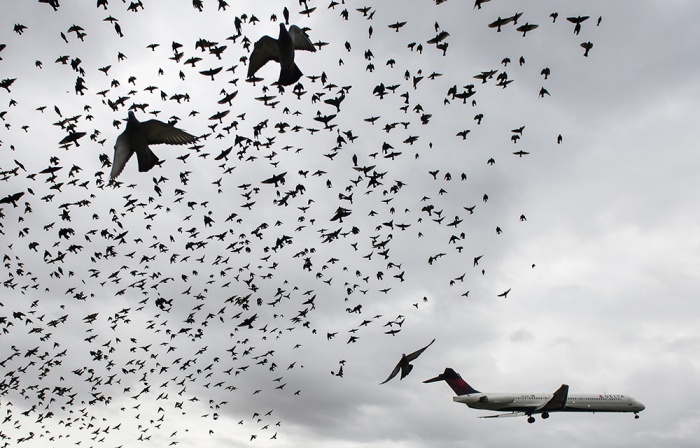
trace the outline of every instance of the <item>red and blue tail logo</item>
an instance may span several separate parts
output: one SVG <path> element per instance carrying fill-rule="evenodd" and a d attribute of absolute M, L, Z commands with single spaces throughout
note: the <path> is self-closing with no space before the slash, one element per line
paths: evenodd
<path fill-rule="evenodd" d="M 457 395 L 466 395 L 480 392 L 470 386 L 466 381 L 462 379 L 461 375 L 450 368 L 446 368 L 443 373 L 433 378 L 424 381 L 424 383 L 428 383 L 440 381 L 445 381 Z"/>

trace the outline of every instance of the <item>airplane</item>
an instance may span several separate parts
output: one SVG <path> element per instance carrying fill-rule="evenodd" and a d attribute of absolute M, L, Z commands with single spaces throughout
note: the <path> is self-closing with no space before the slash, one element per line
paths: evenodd
<path fill-rule="evenodd" d="M 541 414 L 542 419 L 548 419 L 551 412 L 633 412 L 636 420 L 640 417 L 638 413 L 644 410 L 645 406 L 635 399 L 627 395 L 615 394 L 568 394 L 569 386 L 564 384 L 552 394 L 542 393 L 483 393 L 472 388 L 457 372 L 447 367 L 443 373 L 433 378 L 423 381 L 425 383 L 445 381 L 458 396 L 453 397 L 454 402 L 466 404 L 470 408 L 494 411 L 511 411 L 507 413 L 483 416 L 479 418 L 528 416 L 527 423 L 535 423 L 535 418 L 532 414 Z"/>

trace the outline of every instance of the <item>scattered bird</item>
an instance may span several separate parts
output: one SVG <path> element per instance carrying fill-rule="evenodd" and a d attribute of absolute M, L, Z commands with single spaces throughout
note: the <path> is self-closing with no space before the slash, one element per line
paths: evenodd
<path fill-rule="evenodd" d="M 581 24 L 590 17 L 588 16 L 579 16 L 575 17 L 567 17 L 567 21 L 568 21 L 575 24 L 574 30 L 574 34 L 578 35 L 580 33 L 581 29 Z"/>
<path fill-rule="evenodd" d="M 581 47 L 585 49 L 584 56 L 587 57 L 588 57 L 589 53 L 593 46 L 593 45 L 590 41 L 588 42 L 581 43 Z"/>
<path fill-rule="evenodd" d="M 386 383 L 392 379 L 400 372 L 401 372 L 400 380 L 408 375 L 414 367 L 411 362 L 418 358 L 425 350 L 435 342 L 434 338 L 428 345 L 407 355 L 403 354 L 400 360 L 394 368 L 386 380 L 383 381 L 380 385 Z"/>
<path fill-rule="evenodd" d="M 10 204 L 14 206 L 12 207 L 18 207 L 17 205 L 17 201 L 19 201 L 25 193 L 26 192 L 20 192 L 12 194 L 11 194 L 4 197 L 0 199 L 0 204 Z"/>
<path fill-rule="evenodd" d="M 537 28 L 538 28 L 539 25 L 527 23 L 517 28 L 517 31 L 522 32 L 524 37 L 526 36 L 527 32 L 531 31 Z"/>

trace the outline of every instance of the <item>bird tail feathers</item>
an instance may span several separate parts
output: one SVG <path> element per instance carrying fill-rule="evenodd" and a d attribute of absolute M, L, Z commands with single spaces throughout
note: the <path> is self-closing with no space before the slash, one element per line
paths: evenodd
<path fill-rule="evenodd" d="M 139 172 L 146 172 L 153 168 L 153 167 L 161 161 L 157 157 L 149 148 L 143 153 L 137 152 L 138 163 L 139 167 Z"/>
<path fill-rule="evenodd" d="M 296 64 L 291 67 L 281 67 L 279 79 L 277 82 L 280 85 L 287 86 L 291 85 L 295 83 L 300 79 L 303 74 Z"/>

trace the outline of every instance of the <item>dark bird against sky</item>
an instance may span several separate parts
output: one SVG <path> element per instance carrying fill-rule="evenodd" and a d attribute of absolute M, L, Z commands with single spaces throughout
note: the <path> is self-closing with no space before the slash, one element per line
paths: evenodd
<path fill-rule="evenodd" d="M 114 158 L 110 178 L 117 178 L 134 152 L 137 154 L 139 171 L 144 172 L 148 171 L 159 162 L 158 158 L 151 150 L 149 145 L 156 144 L 182 145 L 196 142 L 196 137 L 178 128 L 154 119 L 149 120 L 142 123 L 137 120 L 133 112 L 129 112 L 126 129 L 118 137 L 115 146 Z"/>
<path fill-rule="evenodd" d="M 295 50 L 303 50 L 312 52 L 316 52 L 316 48 L 302 29 L 295 25 L 291 26 L 288 31 L 283 23 L 280 23 L 278 40 L 266 35 L 262 37 L 256 42 L 252 53 L 250 59 L 247 77 L 250 78 L 254 76 L 258 70 L 270 61 L 274 61 L 280 64 L 280 71 L 277 83 L 283 86 L 287 86 L 295 83 L 301 78 L 302 73 L 295 62 Z"/>
<path fill-rule="evenodd" d="M 410 363 L 418 358 L 423 352 L 435 342 L 434 338 L 428 345 L 407 355 L 403 354 L 401 358 L 387 378 L 381 384 L 385 384 L 396 376 L 399 372 L 401 373 L 400 378 L 401 379 L 405 378 L 412 370 L 414 366 Z"/>

